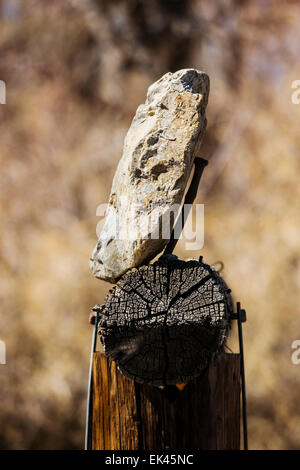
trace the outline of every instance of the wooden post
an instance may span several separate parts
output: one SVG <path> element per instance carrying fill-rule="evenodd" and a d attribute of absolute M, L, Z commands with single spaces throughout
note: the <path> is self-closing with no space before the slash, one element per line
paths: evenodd
<path fill-rule="evenodd" d="M 204 375 L 189 382 L 183 390 L 176 392 L 177 396 L 172 401 L 157 387 L 145 384 L 139 384 L 121 374 L 118 370 L 116 364 L 100 352 L 95 352 L 93 359 L 93 397 L 92 450 L 155 450 L 178 449 L 217 450 L 240 450 L 240 355 L 223 353 L 213 360 Z"/>

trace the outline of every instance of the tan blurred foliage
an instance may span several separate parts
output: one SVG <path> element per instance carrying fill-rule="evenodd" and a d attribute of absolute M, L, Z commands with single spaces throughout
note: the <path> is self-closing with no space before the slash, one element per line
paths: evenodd
<path fill-rule="evenodd" d="M 89 255 L 96 241 L 96 205 L 107 201 L 113 175 L 122 151 L 123 140 L 136 108 L 144 99 L 148 85 L 169 70 L 192 67 L 208 72 L 211 78 L 211 95 L 207 113 L 208 129 L 201 155 L 211 161 L 200 184 L 199 201 L 205 203 L 205 246 L 201 253 L 209 264 L 221 258 L 225 264 L 225 277 L 236 298 L 249 313 L 245 331 L 250 447 L 266 449 L 300 448 L 300 413 L 298 406 L 300 367 L 291 363 L 291 342 L 300 338 L 298 303 L 300 276 L 299 221 L 300 107 L 291 103 L 291 81 L 300 79 L 298 26 L 300 17 L 297 1 L 245 1 L 224 0 L 212 2 L 173 0 L 80 0 L 1 0 L 0 78 L 7 85 L 7 105 L 0 105 L 1 139 L 0 205 L 1 209 L 0 256 L 1 267 L 0 290 L 1 307 L 0 338 L 7 342 L 7 366 L 0 366 L 0 447 L 4 449 L 83 448 L 85 405 L 91 332 L 87 320 L 90 307 L 104 298 L 110 285 L 92 278 L 88 266 Z M 176 253 L 183 257 L 200 256 L 194 252 L 185 253 L 181 242 Z M 235 331 L 229 344 L 236 349 Z"/>

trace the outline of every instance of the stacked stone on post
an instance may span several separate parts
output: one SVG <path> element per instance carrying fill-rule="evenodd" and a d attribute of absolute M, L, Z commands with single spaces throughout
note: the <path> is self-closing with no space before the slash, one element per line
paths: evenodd
<path fill-rule="evenodd" d="M 207 75 L 194 69 L 184 69 L 173 73 L 169 72 L 149 87 L 146 102 L 138 108 L 124 142 L 123 154 L 115 174 L 105 217 L 104 225 L 97 244 L 91 256 L 90 267 L 95 277 L 114 283 L 127 271 L 155 258 L 164 248 L 169 240 L 170 236 L 161 236 L 160 231 L 162 220 L 170 214 L 174 205 L 179 205 L 182 201 L 189 177 L 204 134 L 206 123 L 205 113 L 209 91 L 209 79 Z M 171 232 L 176 214 L 169 219 Z"/>

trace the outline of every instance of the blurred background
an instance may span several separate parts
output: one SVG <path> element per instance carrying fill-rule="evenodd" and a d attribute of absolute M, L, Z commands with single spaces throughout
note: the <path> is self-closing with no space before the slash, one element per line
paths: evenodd
<path fill-rule="evenodd" d="M 205 244 L 202 252 L 185 252 L 179 242 L 176 253 L 183 258 L 202 255 L 209 264 L 221 259 L 225 265 L 223 274 L 235 297 L 247 311 L 248 320 L 244 329 L 245 339 L 250 449 L 300 449 L 300 416 L 299 401 L 300 367 L 291 362 L 291 343 L 300 337 L 299 299 L 300 269 L 299 225 L 300 107 L 292 103 L 292 82 L 300 78 L 299 4 L 297 0 L 221 0 L 214 2 L 195 0 L 0 0 L 0 79 L 6 82 L 6 105 L 0 105 L 1 145 L 0 199 L 1 217 L 0 246 L 0 338 L 7 344 L 7 365 L 0 365 L 0 449 L 83 449 L 85 413 L 91 334 L 88 318 L 90 307 L 102 301 L 111 285 L 93 278 L 88 266 L 89 256 L 96 242 L 97 205 L 107 201 L 113 176 L 122 151 L 124 137 L 138 105 L 144 101 L 148 86 L 166 72 L 191 67 L 206 71 L 212 81 L 207 113 L 208 127 L 201 155 L 210 161 L 200 184 L 197 201 L 205 204 Z M 236 351 L 235 330 L 228 345 Z"/>

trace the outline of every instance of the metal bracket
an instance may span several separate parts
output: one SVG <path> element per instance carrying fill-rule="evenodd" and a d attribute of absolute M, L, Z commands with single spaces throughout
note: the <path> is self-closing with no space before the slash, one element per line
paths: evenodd
<path fill-rule="evenodd" d="M 244 353 L 243 340 L 242 327 L 242 323 L 246 322 L 246 311 L 241 308 L 240 302 L 237 302 L 237 312 L 230 315 L 232 320 L 237 320 L 238 328 L 239 345 L 240 355 L 240 370 L 241 378 L 242 400 L 242 412 L 243 426 L 243 430 L 244 450 L 248 450 L 248 440 L 247 417 L 246 391 L 245 371 L 244 362 Z"/>
<path fill-rule="evenodd" d="M 84 450 L 91 450 L 92 446 L 92 441 L 91 443 L 92 435 L 92 428 L 93 398 L 93 369 L 92 371 L 93 365 L 93 355 L 96 351 L 97 343 L 97 333 L 100 311 L 101 313 L 101 308 L 99 305 L 95 305 L 92 309 L 90 317 L 90 323 L 94 325 L 91 352 L 89 374 L 89 379 L 87 397 L 86 423 L 85 436 L 85 445 Z"/>
<path fill-rule="evenodd" d="M 208 163 L 208 161 L 200 157 L 195 157 L 194 162 L 194 172 L 193 177 L 188 190 L 185 197 L 181 212 L 172 231 L 169 242 L 165 248 L 164 254 L 172 254 L 179 239 L 175 239 L 175 233 L 178 233 L 179 230 L 183 230 L 186 221 L 191 207 L 197 195 L 197 192 L 202 173 L 205 167 Z M 185 210 L 185 205 L 188 205 L 188 209 Z"/>
<path fill-rule="evenodd" d="M 247 318 L 246 317 L 246 311 L 244 309 L 240 309 L 238 314 L 238 312 L 236 313 L 232 313 L 230 318 L 233 320 L 238 320 L 238 315 L 240 315 L 241 323 L 242 323 L 246 322 Z"/>

